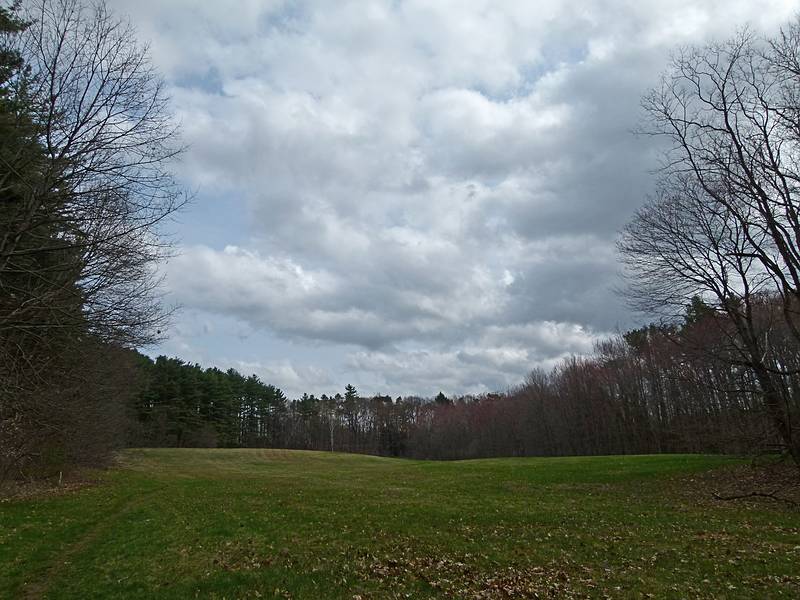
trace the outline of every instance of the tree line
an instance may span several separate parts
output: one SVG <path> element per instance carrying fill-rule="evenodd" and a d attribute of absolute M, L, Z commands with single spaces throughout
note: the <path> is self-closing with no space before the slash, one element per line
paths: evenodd
<path fill-rule="evenodd" d="M 781 437 L 772 429 L 769 412 L 752 372 L 744 367 L 732 368 L 712 354 L 719 343 L 716 311 L 696 297 L 680 325 L 650 325 L 598 343 L 592 356 L 568 358 L 550 371 L 536 370 L 517 388 L 501 393 L 449 398 L 440 392 L 435 398 L 377 396 L 361 397 L 352 385 L 338 393 L 289 399 L 278 389 L 253 375 L 246 377 L 232 369 L 225 372 L 164 357 L 142 360 L 145 384 L 135 403 L 136 424 L 133 445 L 267 447 L 343 451 L 418 458 L 447 459 L 510 456 L 633 454 L 668 452 L 764 453 L 783 447 Z M 800 356 L 787 331 L 781 340 L 772 338 L 785 368 L 800 369 Z M 797 388 L 787 389 L 783 402 L 794 417 L 800 412 Z"/>

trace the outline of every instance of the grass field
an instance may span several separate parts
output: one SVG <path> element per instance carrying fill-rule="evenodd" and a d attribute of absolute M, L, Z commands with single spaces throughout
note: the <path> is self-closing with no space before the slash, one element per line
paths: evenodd
<path fill-rule="evenodd" d="M 708 502 L 702 472 L 731 464 L 727 458 L 703 456 L 662 456 L 484 460 L 453 462 L 423 462 L 350 455 L 292 451 L 159 449 L 125 451 L 118 467 L 98 475 L 99 483 L 63 494 L 0 502 L 0 598 L 21 598 L 403 598 L 450 597 L 460 598 L 589 597 L 634 598 L 800 598 L 800 512 L 776 505 Z"/>

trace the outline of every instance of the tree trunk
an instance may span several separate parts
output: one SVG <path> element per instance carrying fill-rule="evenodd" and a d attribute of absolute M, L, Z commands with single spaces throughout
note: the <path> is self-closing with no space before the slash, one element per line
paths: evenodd
<path fill-rule="evenodd" d="M 770 417 L 779 435 L 786 446 L 789 453 L 796 465 L 800 468 L 800 440 L 794 438 L 788 414 L 783 410 L 781 395 L 769 371 L 762 365 L 754 365 L 753 370 L 761 390 L 764 402 Z"/>

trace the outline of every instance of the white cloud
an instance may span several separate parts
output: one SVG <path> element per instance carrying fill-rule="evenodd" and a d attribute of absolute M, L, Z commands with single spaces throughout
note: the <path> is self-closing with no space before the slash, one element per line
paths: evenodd
<path fill-rule="evenodd" d="M 335 393 L 339 388 L 329 371 L 313 366 L 298 366 L 287 360 L 265 362 L 236 360 L 231 362 L 232 366 L 242 373 L 258 375 L 262 381 L 270 383 L 281 389 L 291 398 L 296 398 L 305 393 L 314 393 L 314 390 L 331 390 Z"/>

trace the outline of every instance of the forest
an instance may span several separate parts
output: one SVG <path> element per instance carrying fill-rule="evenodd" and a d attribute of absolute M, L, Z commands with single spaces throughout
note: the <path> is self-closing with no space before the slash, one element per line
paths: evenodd
<path fill-rule="evenodd" d="M 173 162 L 184 152 L 162 80 L 132 29 L 102 5 L 70 0 L 43 0 L 0 8 L 0 191 L 0 480 L 48 475 L 73 466 L 104 463 L 119 448 L 134 446 L 293 448 L 437 459 L 488 457 L 704 452 L 781 455 L 800 463 L 800 321 L 800 132 L 800 21 L 789 22 L 777 37 L 763 39 L 746 31 L 725 42 L 679 50 L 659 85 L 643 98 L 644 134 L 656 137 L 668 147 L 651 196 L 619 235 L 618 252 L 630 308 L 654 323 L 602 341 L 590 355 L 569 357 L 550 371 L 535 369 L 515 388 L 474 397 L 401 397 L 402 389 L 364 398 L 354 387 L 294 399 L 258 377 L 161 356 L 153 360 L 139 352 L 165 339 L 173 309 L 161 295 L 159 267 L 174 250 L 166 226 L 191 198 L 173 174 Z"/>

